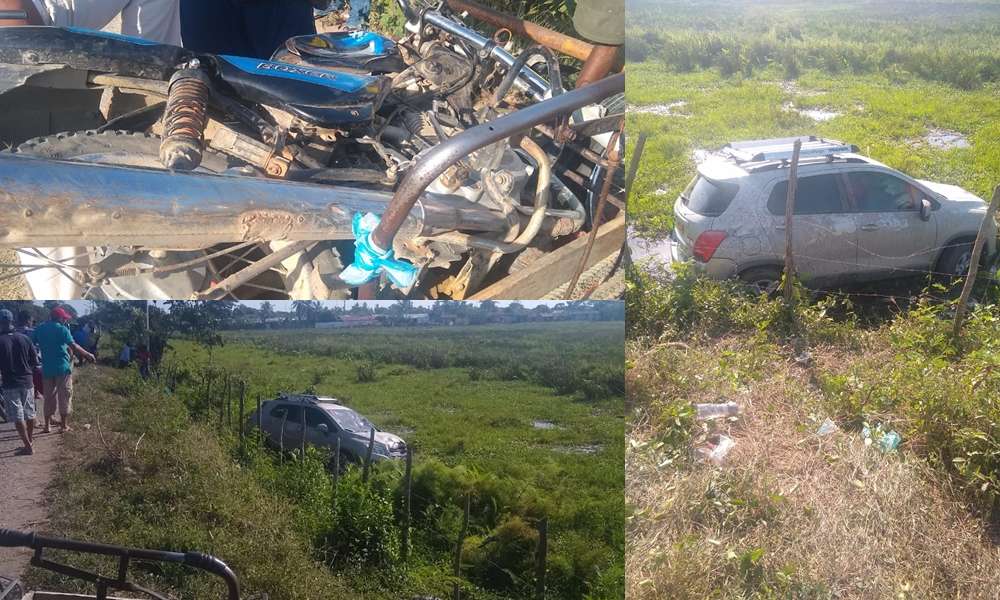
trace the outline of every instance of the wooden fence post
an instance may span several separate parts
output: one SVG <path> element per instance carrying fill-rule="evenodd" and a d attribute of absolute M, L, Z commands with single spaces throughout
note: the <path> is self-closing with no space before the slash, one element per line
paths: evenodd
<path fill-rule="evenodd" d="M 462 550 L 465 538 L 467 534 L 471 505 L 471 492 L 467 494 L 466 499 L 462 525 L 459 536 L 456 548 L 453 567 L 453 573 L 456 579 L 453 585 L 453 600 L 461 600 L 461 591 L 459 582 L 457 581 L 461 576 L 461 566 Z"/>
<path fill-rule="evenodd" d="M 967 307 L 968 301 L 974 286 L 979 267 L 980 258 L 985 241 L 987 227 L 994 219 L 1000 200 L 1000 184 L 995 189 L 990 203 L 977 235 L 974 245 L 969 268 L 957 306 L 952 336 L 955 343 L 958 342 Z"/>
<path fill-rule="evenodd" d="M 300 430 L 301 435 L 300 440 L 300 465 L 305 466 L 306 444 L 306 436 L 307 432 L 306 425 L 306 407 L 302 406 Z"/>
<path fill-rule="evenodd" d="M 227 374 L 226 381 L 225 395 L 226 417 L 226 424 L 227 430 L 232 431 L 232 398 L 233 388 L 231 376 Z"/>
<path fill-rule="evenodd" d="M 407 561 L 409 552 L 409 542 L 411 519 L 411 499 L 412 477 L 412 449 L 408 444 L 405 462 L 404 485 L 404 520 L 402 534 L 401 556 L 404 563 Z"/>
<path fill-rule="evenodd" d="M 222 429 L 224 425 L 225 417 L 224 392 L 223 394 L 220 394 L 219 407 L 219 428 Z M 221 380 L 220 383 L 220 390 L 224 391 L 224 389 Z"/>
<path fill-rule="evenodd" d="M 787 189 L 787 195 L 785 211 L 785 257 L 783 290 L 785 305 L 790 306 L 793 300 L 793 284 L 794 270 L 793 247 L 793 220 L 797 182 L 797 172 L 802 140 L 798 139 L 793 144 L 793 153 Z"/>
<path fill-rule="evenodd" d="M 279 436 L 279 448 L 281 460 L 283 461 L 285 448 L 284 445 L 284 439 L 285 431 L 287 420 L 287 407 L 282 417 L 281 426 Z"/>
<path fill-rule="evenodd" d="M 546 587 L 547 542 L 547 517 L 544 517 L 538 521 L 538 531 L 539 535 L 538 544 L 536 551 L 536 600 L 544 600 Z"/>
<path fill-rule="evenodd" d="M 363 473 L 363 483 L 367 484 L 369 477 L 372 459 L 373 449 L 375 437 L 375 431 L 373 427 L 370 433 L 370 437 L 365 459 Z"/>
<path fill-rule="evenodd" d="M 244 451 L 245 427 L 245 420 L 243 416 L 245 409 L 245 381 L 240 381 L 240 392 L 238 408 L 239 408 L 238 420 L 239 430 L 240 450 L 241 456 Z"/>
<path fill-rule="evenodd" d="M 262 406 L 262 400 L 259 392 L 257 396 L 256 409 L 256 418 L 257 438 L 258 444 L 263 441 L 262 422 L 262 416 L 261 412 Z"/>
<path fill-rule="evenodd" d="M 338 432 L 336 444 L 336 451 L 334 457 L 334 492 L 336 495 L 336 492 L 339 482 L 341 463 L 341 437 Z"/>

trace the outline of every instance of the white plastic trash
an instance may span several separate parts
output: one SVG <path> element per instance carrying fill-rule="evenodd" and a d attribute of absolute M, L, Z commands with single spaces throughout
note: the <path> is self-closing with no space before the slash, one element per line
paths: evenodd
<path fill-rule="evenodd" d="M 699 448 L 699 453 L 701 456 L 717 466 L 721 466 L 726 456 L 735 445 L 735 441 L 731 438 L 723 434 L 714 434 L 708 438 L 706 446 Z"/>
<path fill-rule="evenodd" d="M 820 437 L 830 435 L 834 433 L 839 429 L 835 422 L 830 419 L 831 418 L 826 418 L 815 433 Z"/>
<path fill-rule="evenodd" d="M 728 401 L 724 403 L 715 403 L 695 404 L 696 414 L 696 418 L 700 420 L 709 420 L 734 416 L 740 414 L 740 407 L 735 401 Z"/>

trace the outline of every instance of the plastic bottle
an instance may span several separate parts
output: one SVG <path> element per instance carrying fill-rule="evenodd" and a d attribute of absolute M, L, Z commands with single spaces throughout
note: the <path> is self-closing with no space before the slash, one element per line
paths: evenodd
<path fill-rule="evenodd" d="M 696 414 L 696 418 L 702 420 L 709 420 L 734 416 L 740 414 L 740 407 L 735 401 L 728 401 L 724 403 L 713 403 L 695 404 Z"/>

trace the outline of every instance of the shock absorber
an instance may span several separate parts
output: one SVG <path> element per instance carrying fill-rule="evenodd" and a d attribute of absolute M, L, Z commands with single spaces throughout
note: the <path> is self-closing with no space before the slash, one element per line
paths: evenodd
<path fill-rule="evenodd" d="M 183 171 L 193 170 L 200 165 L 204 148 L 204 131 L 207 124 L 207 108 L 209 92 L 209 80 L 203 71 L 198 68 L 197 62 L 193 61 L 187 67 L 176 71 L 169 81 L 168 98 L 163 118 L 164 131 L 160 147 L 159 157 L 162 164 L 169 169 Z"/>

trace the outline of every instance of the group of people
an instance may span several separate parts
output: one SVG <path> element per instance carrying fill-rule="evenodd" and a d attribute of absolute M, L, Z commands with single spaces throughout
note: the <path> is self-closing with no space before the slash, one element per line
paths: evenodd
<path fill-rule="evenodd" d="M 144 378 L 148 378 L 151 373 L 152 354 L 147 344 L 142 343 L 137 346 L 129 342 L 126 342 L 119 353 L 118 360 L 118 368 L 123 369 L 128 367 L 133 361 L 137 363 L 140 375 Z"/>
<path fill-rule="evenodd" d="M 16 453 L 20 455 L 32 455 L 36 423 L 36 399 L 42 398 L 43 433 L 49 433 L 53 424 L 58 425 L 61 432 L 69 431 L 73 389 L 72 372 L 73 356 L 92 362 L 96 361 L 95 356 L 75 341 L 68 326 L 73 317 L 63 307 L 53 307 L 49 320 L 35 327 L 29 312 L 20 313 L 16 322 L 13 313 L 6 309 L 0 310 L 0 392 L 7 421 L 13 421 L 23 445 Z M 58 411 L 60 421 L 53 419 Z"/>
<path fill-rule="evenodd" d="M 28 16 L 25 20 L 0 21 L 0 25 L 45 25 L 100 30 L 121 14 L 121 33 L 156 42 L 181 46 L 198 52 L 267 58 L 290 37 L 316 33 L 313 7 L 325 8 L 329 0 L 0 0 L 0 10 L 21 10 Z"/>

